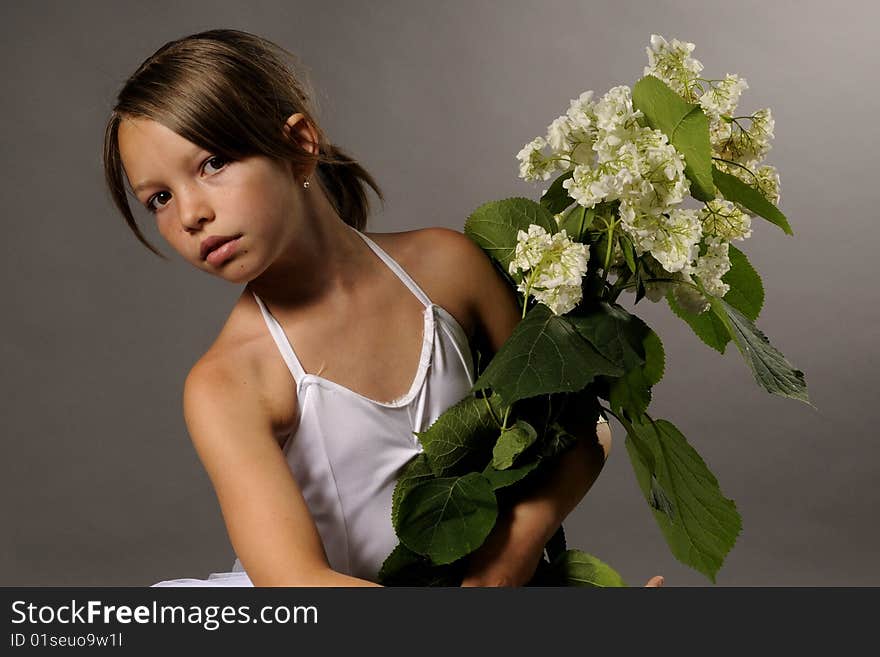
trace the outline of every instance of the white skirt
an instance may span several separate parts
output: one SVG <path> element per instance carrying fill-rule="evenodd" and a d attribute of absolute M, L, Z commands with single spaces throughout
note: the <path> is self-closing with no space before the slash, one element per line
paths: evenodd
<path fill-rule="evenodd" d="M 161 581 L 152 585 L 151 587 L 253 587 L 254 585 L 237 559 L 230 572 L 210 573 L 207 579 L 188 578 L 176 579 Z"/>

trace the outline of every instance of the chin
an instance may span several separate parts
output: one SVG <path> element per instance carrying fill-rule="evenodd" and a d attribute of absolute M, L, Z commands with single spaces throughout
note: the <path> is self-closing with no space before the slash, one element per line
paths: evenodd
<path fill-rule="evenodd" d="M 233 259 L 228 261 L 219 269 L 210 265 L 202 261 L 202 265 L 207 264 L 207 270 L 203 265 L 197 268 L 213 277 L 218 278 L 236 284 L 246 284 L 258 275 L 245 262 L 243 256 L 247 253 L 246 251 L 235 255 Z"/>

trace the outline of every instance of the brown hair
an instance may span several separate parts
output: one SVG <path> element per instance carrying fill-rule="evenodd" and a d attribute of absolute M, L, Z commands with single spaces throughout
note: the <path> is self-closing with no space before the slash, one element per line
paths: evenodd
<path fill-rule="evenodd" d="M 267 40 L 243 31 L 220 29 L 198 33 L 167 43 L 144 61 L 124 84 L 106 126 L 103 150 L 105 178 L 114 202 L 138 240 L 159 257 L 166 259 L 144 236 L 137 225 L 128 202 L 126 180 L 118 145 L 118 126 L 125 118 L 143 118 L 157 121 L 186 139 L 222 158 L 234 160 L 253 155 L 262 155 L 304 166 L 316 161 L 319 184 L 342 220 L 359 230 L 364 229 L 370 210 L 366 184 L 384 201 L 384 196 L 372 176 L 356 161 L 339 148 L 328 141 L 315 119 L 316 111 L 311 102 L 311 92 L 305 76 L 295 73 L 295 66 L 285 62 L 285 57 L 296 63 L 296 55 Z M 318 154 L 313 154 L 300 147 L 296 140 L 285 138 L 280 126 L 294 113 L 301 113 L 313 125 L 318 138 Z"/>

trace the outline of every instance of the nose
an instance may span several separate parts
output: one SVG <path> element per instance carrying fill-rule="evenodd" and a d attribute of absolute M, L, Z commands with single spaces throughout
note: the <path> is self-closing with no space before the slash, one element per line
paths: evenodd
<path fill-rule="evenodd" d="M 214 220 L 214 213 L 205 195 L 197 190 L 190 189 L 185 192 L 179 193 L 177 198 L 180 221 L 185 231 L 191 231 L 198 230 L 203 222 Z"/>

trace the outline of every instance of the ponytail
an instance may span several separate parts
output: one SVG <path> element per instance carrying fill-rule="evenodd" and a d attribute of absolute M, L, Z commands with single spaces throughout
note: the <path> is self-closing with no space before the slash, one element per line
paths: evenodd
<path fill-rule="evenodd" d="M 384 201 L 384 197 L 376 181 L 363 167 L 340 148 L 331 144 L 326 144 L 321 150 L 328 158 L 322 157 L 316 169 L 321 185 L 337 213 L 343 221 L 360 231 L 364 230 L 370 211 L 370 204 L 367 194 L 367 186 L 373 189 L 380 200 Z"/>

